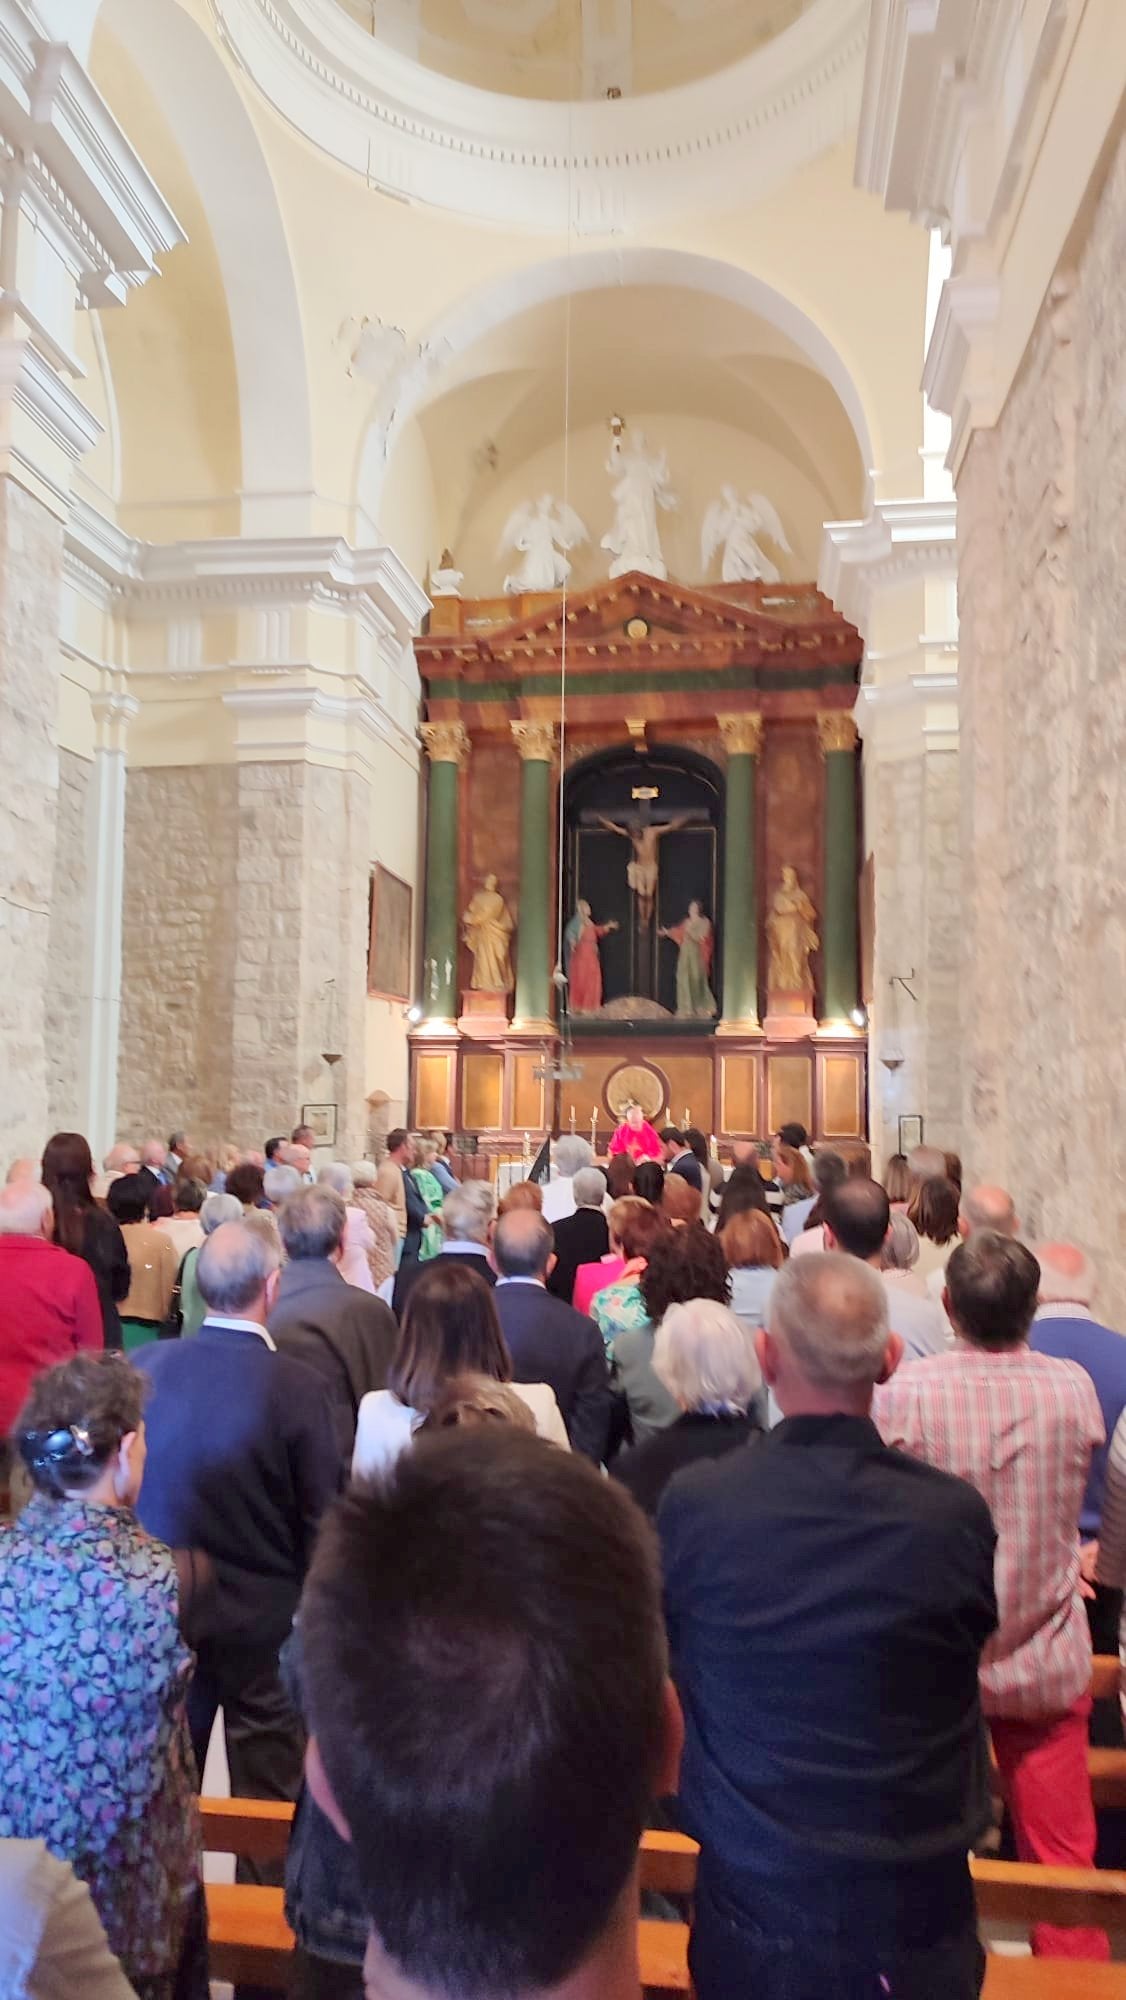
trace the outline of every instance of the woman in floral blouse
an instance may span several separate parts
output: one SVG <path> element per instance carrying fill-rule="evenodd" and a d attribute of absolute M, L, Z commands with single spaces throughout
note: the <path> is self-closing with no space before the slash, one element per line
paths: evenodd
<path fill-rule="evenodd" d="M 193 1661 L 180 1633 L 180 1580 L 172 1551 L 143 1532 L 134 1515 L 144 1465 L 143 1380 L 125 1359 L 111 1354 L 80 1355 L 36 1379 L 14 1435 L 36 1491 L 21 1517 L 0 1530 L 0 1836 L 42 1840 L 88 1884 L 109 1940 L 140 2000 L 207 2000 L 207 1977 L 196 1784 L 185 1720 L 185 1702 Z"/>

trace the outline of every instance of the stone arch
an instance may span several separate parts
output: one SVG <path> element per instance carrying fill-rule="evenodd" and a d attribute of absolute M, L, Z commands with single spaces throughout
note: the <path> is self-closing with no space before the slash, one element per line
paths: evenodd
<path fill-rule="evenodd" d="M 875 461 L 867 410 L 853 374 L 827 333 L 794 302 L 754 273 L 723 260 L 676 249 L 637 246 L 559 256 L 509 273 L 460 301 L 411 344 L 378 393 L 360 446 L 356 487 L 359 515 L 375 535 L 390 457 L 398 436 L 440 383 L 444 369 L 478 341 L 532 306 L 584 292 L 634 285 L 677 287 L 728 301 L 760 316 L 791 340 L 837 395 L 855 436 L 866 478 Z"/>
<path fill-rule="evenodd" d="M 278 200 L 265 155 L 237 86 L 212 41 L 176 0 L 103 0 L 99 17 L 120 41 L 154 93 L 199 191 L 220 263 L 235 352 L 241 428 L 243 533 L 301 532 L 313 489 L 312 427 L 304 335 L 297 284 Z M 231 201 L 231 188 L 239 187 L 241 199 Z"/>

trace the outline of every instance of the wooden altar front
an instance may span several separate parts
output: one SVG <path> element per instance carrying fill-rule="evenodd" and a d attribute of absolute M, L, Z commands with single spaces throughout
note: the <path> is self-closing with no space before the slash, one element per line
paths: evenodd
<path fill-rule="evenodd" d="M 823 1139 L 864 1137 L 866 1042 L 858 1009 L 858 796 L 853 708 L 862 652 L 860 637 L 813 586 L 744 584 L 693 589 L 634 573 L 563 602 L 558 595 L 482 600 L 438 599 L 416 651 L 425 694 L 429 782 L 425 933 L 420 1000 L 425 1018 L 411 1035 L 411 1117 L 418 1126 L 446 1126 L 500 1152 L 570 1127 L 604 1142 L 632 1081 L 642 1083 L 657 1117 L 730 1136 L 764 1137 L 792 1118 Z M 560 1024 L 552 973 L 559 957 L 560 785 L 610 751 L 635 758 L 641 792 L 647 769 L 681 756 L 715 775 L 721 867 L 714 906 L 718 1019 L 630 1018 L 625 998 L 626 1019 L 597 1014 Z M 821 945 L 812 962 L 813 996 L 769 993 L 764 923 L 784 867 L 792 867 L 817 911 Z M 460 915 L 489 873 L 516 917 L 514 994 L 472 994 Z"/>

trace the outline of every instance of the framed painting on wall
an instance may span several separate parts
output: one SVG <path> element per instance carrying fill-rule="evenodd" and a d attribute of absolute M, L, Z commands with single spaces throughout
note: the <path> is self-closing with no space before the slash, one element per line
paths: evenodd
<path fill-rule="evenodd" d="M 368 976 L 368 995 L 406 1002 L 411 997 L 411 951 L 412 891 L 410 886 L 377 863 L 371 876 Z"/>
<path fill-rule="evenodd" d="M 316 1146 L 335 1146 L 337 1137 L 337 1107 L 335 1103 L 303 1104 L 301 1110 L 301 1122 L 313 1131 Z"/>
<path fill-rule="evenodd" d="M 924 1124 L 921 1114 L 899 1115 L 898 1124 L 898 1133 L 899 1151 L 905 1154 L 923 1143 Z"/>

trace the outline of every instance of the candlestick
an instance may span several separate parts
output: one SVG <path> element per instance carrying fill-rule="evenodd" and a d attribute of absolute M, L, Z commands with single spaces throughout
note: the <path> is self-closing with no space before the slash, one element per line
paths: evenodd
<path fill-rule="evenodd" d="M 530 1158 L 530 1137 L 529 1132 L 525 1130 L 523 1134 L 523 1155 L 524 1177 L 526 1180 L 528 1166 Z"/>
<path fill-rule="evenodd" d="M 570 1108 L 570 1131 L 572 1135 L 575 1133 L 576 1121 L 576 1110 L 573 1103 Z"/>
<path fill-rule="evenodd" d="M 591 1115 L 591 1143 L 592 1151 L 596 1151 L 597 1143 L 597 1111 L 595 1108 Z"/>
<path fill-rule="evenodd" d="M 691 1108 L 686 1106 L 684 1114 L 684 1122 L 686 1127 L 691 1125 Z"/>

